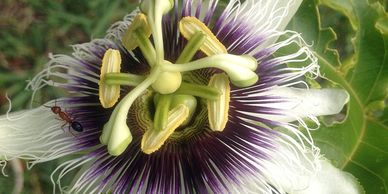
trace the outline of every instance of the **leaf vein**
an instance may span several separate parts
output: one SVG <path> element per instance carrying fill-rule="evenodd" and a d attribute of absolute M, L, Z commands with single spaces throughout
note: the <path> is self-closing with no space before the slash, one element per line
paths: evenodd
<path fill-rule="evenodd" d="M 375 176 L 379 179 L 380 179 L 384 187 L 384 190 L 387 191 L 388 191 L 387 185 L 386 184 L 385 179 L 378 174 L 376 174 L 376 173 L 365 166 L 357 162 L 353 161 L 350 162 L 352 163 L 357 166 L 358 166 L 368 172 L 374 175 Z"/>

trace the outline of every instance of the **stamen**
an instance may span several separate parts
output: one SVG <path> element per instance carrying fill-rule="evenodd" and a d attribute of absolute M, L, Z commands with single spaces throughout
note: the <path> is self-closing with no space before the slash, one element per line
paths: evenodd
<path fill-rule="evenodd" d="M 188 40 L 192 39 L 197 32 L 201 32 L 206 35 L 206 38 L 204 42 L 201 46 L 200 48 L 207 56 L 211 56 L 217 54 L 222 54 L 227 53 L 227 49 L 225 47 L 216 37 L 206 25 L 196 18 L 194 17 L 183 17 L 179 23 L 179 29 L 182 35 Z"/>
<path fill-rule="evenodd" d="M 182 94 L 195 96 L 203 98 L 210 100 L 217 100 L 219 97 L 221 93 L 219 90 L 213 87 L 206 86 L 195 84 L 182 82 L 181 86 L 180 87 L 174 94 Z"/>
<path fill-rule="evenodd" d="M 165 128 L 167 124 L 168 114 L 172 97 L 172 95 L 155 95 L 156 108 L 154 118 L 154 129 L 157 130 L 161 130 Z"/>
<path fill-rule="evenodd" d="M 213 131 L 223 131 L 225 127 L 228 120 L 229 103 L 230 99 L 230 88 L 228 76 L 223 73 L 219 74 L 216 74 L 212 76 L 210 80 L 208 85 L 215 88 L 219 89 L 222 93 L 217 100 L 213 101 L 208 101 L 207 104 L 208 112 L 208 116 L 210 127 Z"/>
<path fill-rule="evenodd" d="M 105 81 L 105 78 L 106 74 L 111 73 L 115 73 L 120 72 L 121 64 L 121 56 L 119 50 L 109 49 L 105 52 L 102 62 L 99 85 L 99 99 L 101 103 L 101 105 L 105 108 L 109 108 L 115 105 L 120 95 L 120 85 L 107 85 Z"/>
<path fill-rule="evenodd" d="M 126 122 L 129 109 L 136 98 L 144 92 L 158 77 L 160 73 L 160 68 L 155 66 L 152 70 L 150 75 L 140 84 L 128 93 L 116 106 L 110 117 L 109 121 L 104 125 L 103 131 L 100 137 L 100 142 L 105 145 L 108 144 L 108 153 L 114 156 L 117 156 L 124 152 L 126 148 L 132 140 L 132 136 Z"/>
<path fill-rule="evenodd" d="M 145 80 L 145 77 L 139 75 L 127 73 L 109 73 L 105 74 L 105 84 L 110 85 L 120 85 L 135 86 L 139 85 L 141 82 Z"/>
<path fill-rule="evenodd" d="M 181 104 L 170 111 L 169 111 L 167 123 L 166 127 L 162 130 L 148 129 L 143 136 L 141 143 L 141 148 L 144 153 L 149 154 L 150 154 L 158 150 L 165 142 L 168 138 L 175 130 L 177 128 L 185 121 L 189 114 L 189 108 L 182 104 Z"/>
<path fill-rule="evenodd" d="M 241 56 L 228 54 L 219 54 L 204 58 L 194 61 L 187 63 L 181 64 L 177 64 L 165 63 L 162 68 L 166 71 L 175 71 L 179 72 L 190 71 L 204 68 L 208 68 L 212 67 L 222 69 L 227 73 L 230 78 L 232 83 L 236 86 L 241 87 L 246 87 L 250 86 L 254 84 L 258 81 L 258 75 L 254 72 L 258 65 L 256 59 L 246 55 Z"/>
<path fill-rule="evenodd" d="M 206 39 L 206 35 L 203 33 L 199 31 L 198 30 L 188 41 L 188 42 L 177 60 L 176 63 L 186 63 L 190 61 L 203 44 Z"/>
<path fill-rule="evenodd" d="M 139 46 L 139 42 L 140 44 L 143 42 L 138 40 L 135 36 L 135 34 L 142 35 L 148 39 L 149 38 L 151 34 L 151 30 L 148 23 L 145 15 L 141 13 L 135 17 L 133 21 L 124 34 L 122 38 L 122 42 L 125 48 L 129 51 L 133 50 Z"/>
<path fill-rule="evenodd" d="M 151 34 L 151 30 L 148 23 L 145 15 L 140 13 L 135 17 L 133 22 L 132 23 L 128 28 L 123 36 L 122 41 L 123 44 L 125 48 L 129 51 L 131 51 L 138 47 L 141 49 L 143 55 L 151 67 L 155 64 L 155 54 L 156 56 L 155 50 L 152 44 L 149 39 L 149 38 Z"/>

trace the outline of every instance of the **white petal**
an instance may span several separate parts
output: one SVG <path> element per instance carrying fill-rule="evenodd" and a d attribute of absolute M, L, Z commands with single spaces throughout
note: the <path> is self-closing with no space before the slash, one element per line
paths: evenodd
<path fill-rule="evenodd" d="M 267 47 L 275 42 L 282 33 L 281 33 L 285 28 L 301 4 L 302 0 L 273 0 L 269 1 L 257 0 L 248 0 L 241 4 L 236 0 L 232 0 L 225 9 L 227 18 L 226 16 L 223 26 L 231 22 L 240 21 L 240 23 L 249 25 L 251 30 L 238 39 L 243 39 L 253 35 L 254 36 L 261 36 L 265 38 L 265 42 L 261 43 L 261 45 L 255 50 L 260 50 Z M 230 32 L 236 30 L 241 30 L 240 24 L 236 24 L 236 29 L 231 29 Z"/>
<path fill-rule="evenodd" d="M 278 4 L 279 4 L 280 7 L 288 7 L 287 11 L 277 28 L 278 31 L 283 31 L 286 27 L 292 18 L 299 8 L 303 0 L 296 0 L 292 1 L 288 0 L 280 0 Z"/>
<path fill-rule="evenodd" d="M 339 113 L 342 109 L 345 104 L 349 101 L 349 94 L 345 90 L 339 89 L 302 89 L 287 87 L 278 87 L 265 93 L 273 96 L 285 98 L 285 102 L 273 103 L 269 103 L 262 106 L 280 109 L 283 115 L 261 115 L 262 117 L 276 121 L 289 122 L 309 117 L 311 118 L 316 116 L 331 115 Z"/>
<path fill-rule="evenodd" d="M 359 183 L 354 176 L 349 173 L 340 170 L 336 168 L 325 159 L 321 159 L 320 162 L 321 167 L 314 177 L 310 179 L 309 186 L 305 189 L 297 191 L 290 192 L 290 193 L 301 194 L 312 194 L 310 193 L 319 194 L 355 194 L 364 193 L 362 186 Z"/>
<path fill-rule="evenodd" d="M 281 153 L 276 159 L 276 163 L 266 163 L 266 167 L 267 173 L 271 175 L 271 177 L 268 181 L 276 187 L 280 193 L 299 194 L 355 194 L 362 193 L 363 188 L 359 183 L 356 178 L 349 173 L 341 171 L 335 167 L 326 159 L 318 156 L 308 150 L 304 153 L 299 152 L 299 153 L 292 151 L 291 147 L 280 146 L 279 152 Z"/>
<path fill-rule="evenodd" d="M 266 152 L 268 158 L 255 161 L 257 166 L 262 170 L 254 176 L 244 175 L 238 178 L 242 180 L 242 185 L 235 185 L 231 184 L 229 190 L 233 193 L 261 193 L 270 194 L 268 193 L 284 194 L 288 193 L 293 194 L 293 191 L 307 188 L 310 182 L 309 180 L 314 177 L 320 166 L 318 162 L 319 154 L 317 150 L 313 151 L 310 149 L 305 149 L 296 141 L 289 137 L 284 136 L 283 138 L 278 138 L 271 149 Z"/>
<path fill-rule="evenodd" d="M 43 106 L 38 108 L 8 114 L 0 116 L 0 161 L 7 161 L 15 158 L 19 158 L 29 160 L 32 165 L 36 163 L 51 160 L 74 152 L 74 137 L 68 132 L 65 126 L 63 131 L 61 128 L 65 121 L 58 120 L 56 115 L 48 108 Z"/>
<path fill-rule="evenodd" d="M 264 178 L 267 182 L 269 184 L 276 188 L 276 193 L 274 190 L 272 193 L 289 194 L 354 194 L 363 193 L 363 188 L 353 176 L 336 168 L 332 165 L 324 158 L 322 158 L 317 150 L 313 152 L 309 149 L 304 149 L 295 142 L 289 142 L 279 139 L 279 144 L 275 145 L 277 150 L 278 151 L 272 153 L 270 160 L 262 161 Z M 272 192 L 259 190 L 258 184 L 261 184 L 253 177 L 240 177 L 244 180 L 247 180 L 244 190 L 240 193 L 270 193 Z"/>
<path fill-rule="evenodd" d="M 268 5 L 267 9 L 271 8 L 272 10 L 264 12 L 261 12 L 264 14 L 261 14 L 261 18 L 269 18 L 269 22 L 268 24 L 268 19 L 260 23 L 256 22 L 255 24 L 258 26 L 267 25 L 271 25 L 272 27 L 269 26 L 265 29 L 267 29 L 267 34 L 270 35 L 274 32 L 280 32 L 284 30 L 298 9 L 303 0 L 276 0 L 274 1 L 267 1 L 269 5 Z M 279 36 L 273 36 L 260 45 L 260 48 L 265 48 L 272 44 L 276 42 Z M 266 9 L 264 8 L 266 7 L 262 8 L 260 9 Z"/>
<path fill-rule="evenodd" d="M 274 186 L 280 193 L 294 193 L 291 191 L 303 189 L 308 187 L 310 178 L 314 176 L 317 171 L 320 167 L 318 162 L 319 154 L 319 149 L 314 147 L 312 149 L 304 147 L 295 140 L 285 134 L 284 137 L 277 140 L 277 144 L 274 145 L 277 151 L 272 153 L 271 158 L 267 161 L 264 162 L 264 166 L 266 174 L 266 178 L 268 182 Z"/>

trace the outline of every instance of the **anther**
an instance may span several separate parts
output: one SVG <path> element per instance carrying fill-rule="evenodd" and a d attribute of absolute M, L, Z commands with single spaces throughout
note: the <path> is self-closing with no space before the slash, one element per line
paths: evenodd
<path fill-rule="evenodd" d="M 155 64 L 155 54 L 156 56 L 155 50 L 152 44 L 149 39 L 151 32 L 147 19 L 145 15 L 140 13 L 134 19 L 132 23 L 125 32 L 122 39 L 122 42 L 125 48 L 129 51 L 131 51 L 138 47 L 141 49 L 143 55 L 151 67 Z"/>
<path fill-rule="evenodd" d="M 125 48 L 129 51 L 130 51 L 138 47 L 139 46 L 139 42 L 137 38 L 135 38 L 135 33 L 138 32 L 142 32 L 142 33 L 145 37 L 149 38 L 151 34 L 151 30 L 149 26 L 145 15 L 141 13 L 140 12 L 134 19 L 131 24 L 125 32 L 122 38 L 122 42 Z"/>
<path fill-rule="evenodd" d="M 170 111 L 169 111 L 167 123 L 166 127 L 161 130 L 149 129 L 146 131 L 142 138 L 141 144 L 141 148 L 144 153 L 149 154 L 150 154 L 158 150 L 165 142 L 175 130 L 177 128 L 186 120 L 189 114 L 189 108 L 182 104 L 181 104 Z"/>
<path fill-rule="evenodd" d="M 217 100 L 209 101 L 207 101 L 208 115 L 208 116 L 210 127 L 213 131 L 223 131 L 225 127 L 228 120 L 228 116 L 230 97 L 230 88 L 228 76 L 223 73 L 219 74 L 216 74 L 212 76 L 210 80 L 208 85 L 215 88 L 219 89 L 221 91 L 221 95 L 219 96 Z"/>
<path fill-rule="evenodd" d="M 217 38 L 206 25 L 196 18 L 194 17 L 183 17 L 179 23 L 179 29 L 181 33 L 185 38 L 189 40 L 194 37 L 194 36 L 197 32 L 201 32 L 206 35 L 206 38 L 200 48 L 200 50 L 204 52 L 207 56 L 211 56 L 216 54 L 220 54 L 227 53 L 227 49 L 225 47 Z"/>
<path fill-rule="evenodd" d="M 109 85 L 105 83 L 105 78 L 106 74 L 111 73 L 116 73 L 120 72 L 121 64 L 121 56 L 119 50 L 109 49 L 105 52 L 102 62 L 99 85 L 99 97 L 101 105 L 105 108 L 109 108 L 115 105 L 116 101 L 117 102 L 120 95 L 120 85 Z"/>
<path fill-rule="evenodd" d="M 186 106 L 189 110 L 189 115 L 181 125 L 182 126 L 184 126 L 190 123 L 196 111 L 197 107 L 197 100 L 194 96 L 188 95 L 179 95 L 175 93 L 172 98 L 170 106 L 171 109 L 173 109 L 182 104 Z"/>

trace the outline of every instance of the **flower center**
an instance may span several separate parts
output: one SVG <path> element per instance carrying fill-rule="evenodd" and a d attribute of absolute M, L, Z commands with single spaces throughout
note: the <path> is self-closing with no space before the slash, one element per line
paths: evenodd
<path fill-rule="evenodd" d="M 152 125 L 146 129 L 141 141 L 141 148 L 144 153 L 150 154 L 156 151 L 170 138 L 174 138 L 174 131 L 181 126 L 186 126 L 195 119 L 195 113 L 199 105 L 202 109 L 201 103 L 206 101 L 209 126 L 214 131 L 223 131 L 228 120 L 230 82 L 237 87 L 247 87 L 257 83 L 258 77 L 255 71 L 258 64 L 256 60 L 249 56 L 228 55 L 227 50 L 206 25 L 194 17 L 184 17 L 179 23 L 179 31 L 187 39 L 187 43 L 175 63 L 164 59 L 164 48 L 162 24 L 162 17 L 174 6 L 172 0 L 144 0 L 141 4 L 141 12 L 127 29 L 122 38 L 122 43 L 127 51 L 139 48 L 151 69 L 149 74 L 145 76 L 120 72 L 121 60 L 119 51 L 111 49 L 107 50 L 103 58 L 99 86 L 99 95 L 102 106 L 108 108 L 115 106 L 110 118 L 103 128 L 100 138 L 100 142 L 107 146 L 108 152 L 112 155 L 117 156 L 123 153 L 132 140 L 132 135 L 127 123 L 129 110 L 137 98 L 147 91 L 152 93 L 154 111 Z M 202 85 L 183 79 L 183 75 L 202 68 L 216 68 L 222 70 L 226 73 L 214 74 L 207 85 Z M 120 93 L 120 85 L 135 87 L 118 102 Z M 199 51 L 203 52 L 207 56 L 199 59 L 193 60 L 194 55 Z M 149 39 L 152 34 L 153 42 Z M 185 133 L 181 131 L 176 133 Z"/>

